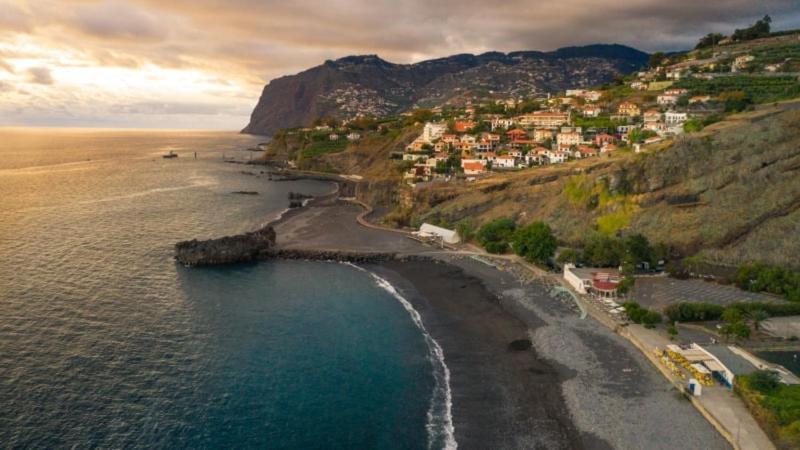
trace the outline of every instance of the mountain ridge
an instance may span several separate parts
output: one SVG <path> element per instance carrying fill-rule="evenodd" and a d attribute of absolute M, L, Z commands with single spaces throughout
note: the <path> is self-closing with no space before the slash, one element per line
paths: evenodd
<path fill-rule="evenodd" d="M 309 125 L 316 119 L 327 117 L 348 118 L 358 114 L 373 115 L 395 114 L 419 106 L 432 106 L 444 104 L 470 91 L 491 91 L 500 96 L 526 97 L 576 87 L 584 87 L 608 81 L 618 74 L 631 72 L 643 66 L 650 55 L 634 48 L 618 44 L 595 44 L 584 46 L 565 47 L 549 52 L 536 51 L 486 52 L 477 55 L 464 53 L 407 64 L 392 63 L 375 54 L 353 55 L 331 60 L 293 75 L 287 75 L 272 80 L 266 85 L 243 133 L 269 135 L 281 128 Z"/>

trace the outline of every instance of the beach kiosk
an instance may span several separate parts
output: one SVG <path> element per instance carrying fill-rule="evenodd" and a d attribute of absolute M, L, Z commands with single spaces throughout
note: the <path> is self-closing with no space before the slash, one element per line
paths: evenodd
<path fill-rule="evenodd" d="M 433 239 L 439 242 L 450 244 L 456 244 L 460 242 L 460 237 L 456 231 L 440 227 L 427 223 L 423 223 L 420 228 L 418 235 L 423 238 Z"/>

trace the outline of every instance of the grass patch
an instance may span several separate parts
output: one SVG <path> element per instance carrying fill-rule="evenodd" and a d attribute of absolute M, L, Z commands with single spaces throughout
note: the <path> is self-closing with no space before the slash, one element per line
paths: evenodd
<path fill-rule="evenodd" d="M 302 149 L 300 153 L 301 158 L 305 159 L 312 158 L 331 153 L 337 153 L 345 150 L 347 146 L 347 141 L 343 139 L 335 140 L 334 141 L 326 140 L 313 141 Z"/>
<path fill-rule="evenodd" d="M 599 232 L 609 236 L 616 234 L 616 232 L 629 226 L 633 214 L 626 208 L 620 208 L 619 210 L 605 214 L 597 218 L 596 223 Z"/>
<path fill-rule="evenodd" d="M 727 76 L 714 78 L 709 80 L 695 79 L 686 79 L 680 81 L 674 86 L 689 89 L 692 95 L 709 95 L 716 96 L 724 92 L 739 91 L 746 92 L 754 103 L 763 103 L 779 101 L 800 96 L 800 86 L 795 77 L 787 76 L 778 76 L 772 77 L 760 76 L 743 75 L 739 76 Z"/>
<path fill-rule="evenodd" d="M 736 378 L 735 389 L 737 393 L 743 399 L 755 418 L 768 433 L 779 448 L 800 448 L 800 385 L 786 385 L 768 380 L 775 375 L 770 375 L 763 370 L 752 374 Z M 768 383 L 763 382 L 762 379 L 767 379 Z"/>

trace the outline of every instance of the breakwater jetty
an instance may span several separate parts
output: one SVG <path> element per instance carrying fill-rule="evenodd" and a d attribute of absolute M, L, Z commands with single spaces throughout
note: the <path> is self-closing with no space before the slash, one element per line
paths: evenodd
<path fill-rule="evenodd" d="M 268 225 L 258 230 L 238 235 L 206 240 L 192 240 L 179 242 L 175 246 L 175 257 L 177 261 L 187 266 L 193 266 L 227 264 L 252 261 L 261 258 L 275 248 L 276 235 L 272 226 Z"/>

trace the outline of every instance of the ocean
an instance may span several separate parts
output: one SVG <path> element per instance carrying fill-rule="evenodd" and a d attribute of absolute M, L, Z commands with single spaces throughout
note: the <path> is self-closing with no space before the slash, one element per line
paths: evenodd
<path fill-rule="evenodd" d="M 255 229 L 278 216 L 287 207 L 289 191 L 320 195 L 333 190 L 330 183 L 311 181 L 272 182 L 255 166 L 223 163 L 223 157 L 247 160 L 260 138 L 229 133 L 19 129 L 0 129 L 0 448 L 379 448 L 440 448 L 453 446 L 447 370 L 437 343 L 430 338 L 416 312 L 387 282 L 355 266 L 320 262 L 280 261 L 207 268 L 183 268 L 172 260 L 173 243 L 183 239 L 217 237 Z M 177 152 L 178 159 L 162 159 L 167 151 Z M 235 191 L 256 191 L 260 195 L 240 195 Z"/>

